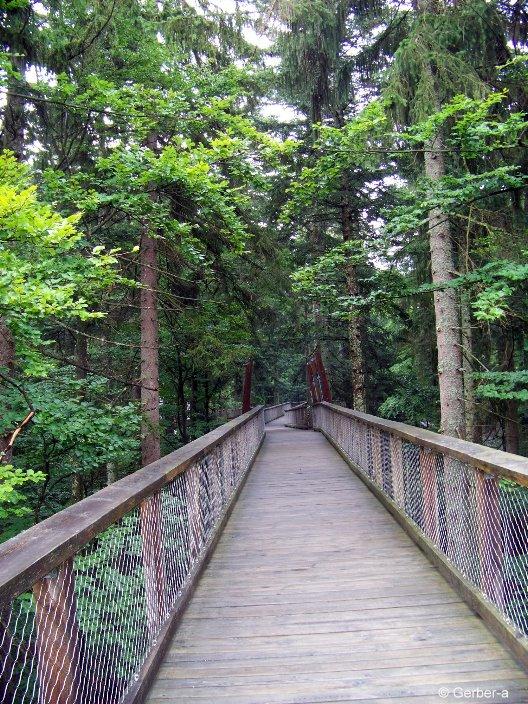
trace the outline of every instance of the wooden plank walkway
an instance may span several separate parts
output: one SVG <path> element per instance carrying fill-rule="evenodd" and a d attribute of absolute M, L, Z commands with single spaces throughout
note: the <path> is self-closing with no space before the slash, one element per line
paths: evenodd
<path fill-rule="evenodd" d="M 461 699 L 458 691 L 442 699 L 439 688 L 494 689 L 500 692 L 487 701 L 521 704 L 528 702 L 527 677 L 481 622 L 460 599 L 320 433 L 287 429 L 277 420 L 268 426 L 267 438 L 222 537 L 178 629 L 147 700 L 149 704 L 298 704 L 340 702 L 379 704 L 439 704 L 443 701 L 483 701 L 477 697 Z"/>

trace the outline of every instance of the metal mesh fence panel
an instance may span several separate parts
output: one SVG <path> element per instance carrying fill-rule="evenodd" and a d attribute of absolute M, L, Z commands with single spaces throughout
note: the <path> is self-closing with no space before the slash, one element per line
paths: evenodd
<path fill-rule="evenodd" d="M 247 471 L 264 433 L 264 413 L 259 412 L 224 438 L 184 471 L 96 536 L 75 555 L 0 609 L 0 703 L 9 704 L 117 704 L 125 699 L 131 685 L 139 679 L 143 665 L 193 574 L 193 570 L 216 532 L 225 510 Z"/>
<path fill-rule="evenodd" d="M 350 460 L 358 471 L 370 479 L 387 497 L 393 501 L 461 574 L 490 602 L 501 612 L 505 620 L 516 627 L 524 636 L 528 635 L 528 489 L 512 480 L 489 473 L 472 464 L 426 446 L 370 424 L 366 421 L 339 412 L 326 405 L 316 405 L 314 409 L 314 427 L 323 431 Z"/>
<path fill-rule="evenodd" d="M 302 429 L 307 429 L 312 427 L 312 407 L 306 403 L 303 403 L 286 409 L 285 414 L 285 423 L 290 427 Z"/>
<path fill-rule="evenodd" d="M 290 403 L 289 402 L 280 404 L 264 408 L 264 422 L 268 423 L 283 416 L 286 410 L 290 407 Z"/>

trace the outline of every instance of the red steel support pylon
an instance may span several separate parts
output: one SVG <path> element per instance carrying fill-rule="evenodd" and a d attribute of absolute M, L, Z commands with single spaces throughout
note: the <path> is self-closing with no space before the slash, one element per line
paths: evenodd
<path fill-rule="evenodd" d="M 320 385 L 321 392 L 323 401 L 332 402 L 332 396 L 328 379 L 325 367 L 323 362 L 321 353 L 318 347 L 314 355 L 315 362 L 318 370 Z"/>
<path fill-rule="evenodd" d="M 317 348 L 313 355 L 308 361 L 306 366 L 307 372 L 307 380 L 312 403 L 317 403 L 323 401 L 332 402 L 332 396 L 328 379 L 322 358 L 320 350 Z"/>

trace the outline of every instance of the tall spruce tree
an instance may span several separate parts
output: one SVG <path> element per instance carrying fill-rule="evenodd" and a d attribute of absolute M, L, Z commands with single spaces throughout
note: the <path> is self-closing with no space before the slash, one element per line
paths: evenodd
<path fill-rule="evenodd" d="M 367 19 L 382 7 L 380 2 L 366 4 L 347 0 L 335 0 L 331 2 L 312 0 L 308 3 L 302 2 L 277 6 L 279 17 L 287 26 L 287 30 L 280 33 L 277 40 L 277 50 L 281 60 L 279 76 L 289 100 L 306 115 L 309 128 L 307 139 L 309 146 L 306 157 L 307 164 L 313 163 L 318 155 L 313 143 L 317 138 L 317 125 L 325 123 L 342 129 L 353 111 L 355 98 L 352 77 L 355 61 L 346 53 L 351 43 L 351 26 Z M 365 332 L 365 318 L 357 310 L 351 309 L 348 318 L 348 350 L 351 374 L 350 379 L 353 407 L 361 411 L 367 411 L 367 388 L 364 344 Z M 357 193 L 363 184 L 360 178 L 352 179 L 350 170 L 344 169 L 337 197 L 338 197 L 339 226 L 343 242 L 352 244 L 361 251 L 361 199 Z M 361 293 L 356 257 L 352 255 L 344 266 L 346 291 L 353 299 Z M 309 227 L 314 255 L 318 256 L 324 252 L 321 224 L 314 221 Z M 322 324 L 320 315 L 317 323 Z"/>
<path fill-rule="evenodd" d="M 453 3 L 442 0 L 421 0 L 414 5 L 414 16 L 409 33 L 396 52 L 387 91 L 392 101 L 400 124 L 412 124 L 438 111 L 444 103 L 459 93 L 480 97 L 484 96 L 489 88 L 488 82 L 494 74 L 496 66 L 507 57 L 506 40 L 500 16 L 493 4 L 475 0 Z M 435 286 L 434 299 L 439 391 L 442 433 L 465 438 L 466 432 L 465 399 L 460 308 L 457 292 L 448 284 L 455 278 L 458 267 L 455 244 L 450 221 L 450 214 L 438 206 L 429 210 L 428 227 L 432 281 Z M 443 181 L 447 173 L 447 157 L 442 126 L 423 143 L 424 174 L 432 184 Z"/>

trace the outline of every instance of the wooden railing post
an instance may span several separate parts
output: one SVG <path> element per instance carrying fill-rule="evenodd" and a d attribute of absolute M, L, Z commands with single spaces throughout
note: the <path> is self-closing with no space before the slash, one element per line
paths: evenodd
<path fill-rule="evenodd" d="M 435 454 L 421 446 L 419 452 L 419 458 L 422 488 L 423 502 L 423 528 L 424 534 L 438 546 L 439 540 L 438 491 L 436 460 Z"/>
<path fill-rule="evenodd" d="M 404 508 L 405 506 L 405 495 L 404 472 L 402 450 L 402 442 L 400 437 L 390 434 L 390 441 L 391 463 L 393 494 L 394 500 L 399 507 Z"/>
<path fill-rule="evenodd" d="M 468 509 L 468 480 L 463 462 L 448 456 L 444 456 L 444 479 L 446 512 L 445 516 L 447 531 L 447 555 L 458 569 L 463 570 L 466 548 L 468 541 L 467 513 Z"/>
<path fill-rule="evenodd" d="M 190 567 L 199 554 L 201 546 L 201 527 L 199 503 L 199 467 L 196 465 L 189 467 L 185 474 L 185 484 L 186 504 L 188 535 L 188 544 L 187 549 L 190 563 Z M 230 488 L 234 482 L 230 473 Z M 228 442 L 230 446 L 231 439 Z"/>
<path fill-rule="evenodd" d="M 32 588 L 35 601 L 36 646 L 38 661 L 39 704 L 83 704 L 78 700 L 79 686 L 79 667 L 80 645 L 74 584 L 73 560 L 69 558 L 52 574 L 38 580 Z"/>
<path fill-rule="evenodd" d="M 503 570 L 503 548 L 501 515 L 500 511 L 499 480 L 495 476 L 487 474 L 479 470 L 475 470 L 476 476 L 476 498 L 477 528 L 480 574 L 480 588 L 497 607 L 504 608 Z"/>
<path fill-rule="evenodd" d="M 155 639 L 167 613 L 167 583 L 165 569 L 165 554 L 163 540 L 162 500 L 159 492 L 142 501 L 140 505 L 140 513 L 142 544 L 142 556 L 145 580 L 147 625 L 151 640 Z"/>
<path fill-rule="evenodd" d="M 380 489 L 383 489 L 383 471 L 382 464 L 381 441 L 381 433 L 379 429 L 373 428 L 371 431 L 372 465 L 373 479 Z"/>

